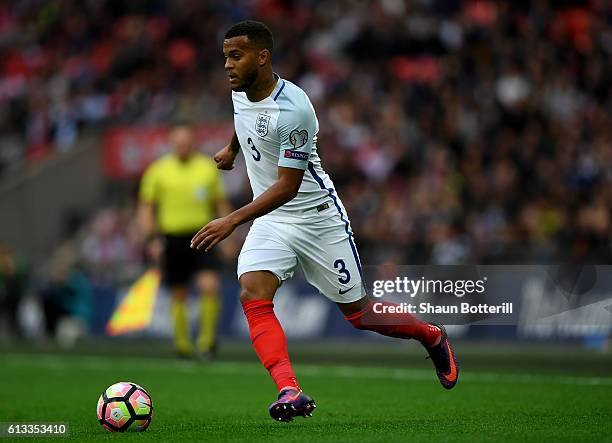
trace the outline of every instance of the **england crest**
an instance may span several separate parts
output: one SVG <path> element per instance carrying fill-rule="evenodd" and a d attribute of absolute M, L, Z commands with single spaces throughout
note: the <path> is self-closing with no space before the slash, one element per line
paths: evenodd
<path fill-rule="evenodd" d="M 261 113 L 260 112 L 257 116 L 256 123 L 256 132 L 258 136 L 263 137 L 267 135 L 268 131 L 269 124 L 271 116 Z"/>

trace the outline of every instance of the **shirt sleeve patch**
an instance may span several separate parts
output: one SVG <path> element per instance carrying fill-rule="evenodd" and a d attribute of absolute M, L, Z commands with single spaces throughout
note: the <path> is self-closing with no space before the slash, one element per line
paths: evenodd
<path fill-rule="evenodd" d="M 303 146 L 308 142 L 309 135 L 306 129 L 300 130 L 295 129 L 290 132 L 289 138 L 291 143 L 295 149 L 297 149 Z"/>
<path fill-rule="evenodd" d="M 308 160 L 309 158 L 309 154 L 305 152 L 302 152 L 290 150 L 285 150 L 284 153 L 284 157 L 299 160 Z"/>

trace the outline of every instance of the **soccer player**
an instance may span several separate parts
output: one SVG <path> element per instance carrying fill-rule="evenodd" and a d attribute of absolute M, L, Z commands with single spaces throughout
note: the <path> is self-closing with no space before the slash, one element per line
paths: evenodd
<path fill-rule="evenodd" d="M 172 294 L 171 311 L 174 327 L 174 344 L 176 353 L 181 357 L 191 357 L 195 352 L 189 336 L 188 313 L 186 303 L 189 286 L 193 277 L 201 297 L 200 328 L 196 345 L 198 353 L 203 357 L 212 358 L 216 349 L 216 330 L 220 311 L 219 280 L 218 271 L 220 264 L 219 258 L 212 254 L 200 254 L 189 247 L 189 242 L 198 229 L 218 215 L 222 216 L 230 212 L 219 171 L 211 159 L 197 152 L 194 131 L 190 124 L 178 123 L 171 128 L 170 134 L 171 152 L 152 163 L 145 172 L 141 181 L 140 194 L 139 221 L 145 234 L 150 237 L 159 233 L 163 235 L 165 244 L 162 265 L 164 283 L 168 286 Z"/>
<path fill-rule="evenodd" d="M 237 226 L 250 220 L 254 221 L 239 255 L 237 272 L 241 288 L 240 300 L 248 322 L 252 343 L 262 363 L 270 373 L 279 391 L 278 399 L 269 408 L 270 415 L 278 421 L 290 421 L 296 416 L 310 416 L 316 403 L 301 390 L 288 356 L 284 332 L 273 311 L 273 297 L 281 283 L 292 276 L 296 267 L 300 266 L 307 280 L 323 294 L 337 304 L 347 320 L 356 328 L 370 330 L 387 336 L 418 340 L 428 351 L 442 385 L 449 390 L 456 384 L 458 372 L 457 363 L 443 327 L 422 322 L 410 314 L 375 314 L 365 292 L 360 262 L 348 217 L 331 180 L 322 167 L 316 146 L 318 123 L 312 104 L 303 90 L 274 73 L 271 62 L 273 47 L 272 32 L 263 24 L 252 20 L 235 24 L 227 31 L 223 45 L 226 69 L 232 91 L 235 133 L 230 143 L 214 156 L 218 169 L 231 170 L 238 152 L 242 150 L 255 200 L 226 216 L 208 223 L 192 238 L 192 247 L 208 251 L 233 232 Z"/>

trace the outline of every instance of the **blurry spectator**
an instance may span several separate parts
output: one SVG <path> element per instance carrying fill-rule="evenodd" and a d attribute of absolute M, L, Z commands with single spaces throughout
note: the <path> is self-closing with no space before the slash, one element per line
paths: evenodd
<path fill-rule="evenodd" d="M 92 314 L 92 290 L 88 279 L 76 266 L 75 261 L 76 257 L 71 247 L 66 245 L 57 250 L 52 258 L 50 266 L 50 274 L 47 282 L 43 284 L 40 290 L 45 316 L 47 332 L 56 338 L 61 345 L 70 346 L 80 337 L 87 333 Z"/>
<path fill-rule="evenodd" d="M 20 301 L 24 296 L 28 288 L 28 271 L 24 260 L 19 257 L 6 245 L 0 243 L 0 338 L 8 336 L 9 338 L 14 335 L 19 337 L 21 334 L 20 326 L 18 320 L 18 310 Z"/>
<path fill-rule="evenodd" d="M 111 283 L 120 283 L 129 280 L 138 274 L 143 259 L 139 256 L 138 238 L 130 222 L 134 219 L 133 210 L 129 208 L 123 211 L 114 208 L 102 210 L 94 216 L 87 229 L 82 244 L 81 256 L 88 274 L 95 277 L 96 281 Z"/>

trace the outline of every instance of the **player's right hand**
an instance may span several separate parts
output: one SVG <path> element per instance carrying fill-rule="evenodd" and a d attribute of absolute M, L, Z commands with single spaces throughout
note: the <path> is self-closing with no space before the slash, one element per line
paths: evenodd
<path fill-rule="evenodd" d="M 221 170 L 231 170 L 234 168 L 235 164 L 234 165 L 236 155 L 229 144 L 215 154 L 213 158 L 217 165 L 217 168 Z"/>

